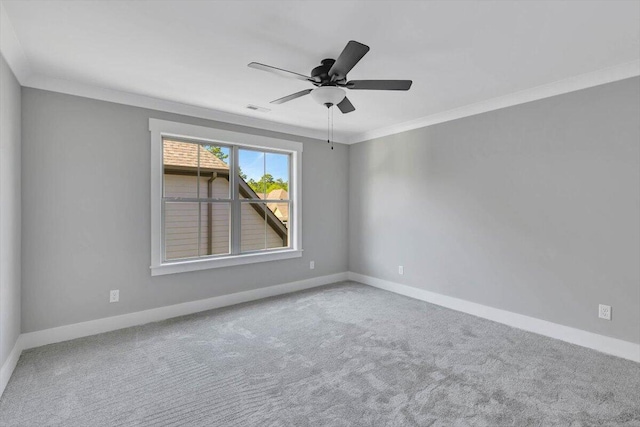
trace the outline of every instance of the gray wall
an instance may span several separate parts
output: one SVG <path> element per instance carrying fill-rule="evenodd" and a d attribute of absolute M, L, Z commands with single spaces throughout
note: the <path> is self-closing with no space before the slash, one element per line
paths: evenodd
<path fill-rule="evenodd" d="M 299 140 L 274 133 L 27 88 L 23 89 L 22 105 L 23 127 L 23 195 L 22 332 L 33 331 L 348 270 L 389 280 L 638 343 L 640 338 L 640 79 L 635 78 L 346 147 L 339 144 L 333 152 L 322 142 L 304 139 L 304 258 L 156 277 L 149 275 L 149 146 L 148 117 L 152 117 Z M 613 305 L 613 322 L 597 319 L 597 303 Z M 121 289 L 121 303 L 108 304 L 108 289 Z M 397 274 L 397 265 L 405 265 L 405 276 Z M 316 260 L 316 269 L 310 272 L 307 261 Z"/>
<path fill-rule="evenodd" d="M 21 190 L 20 186 L 21 164 L 21 89 L 18 82 L 4 59 L 0 54 L 0 367 L 5 363 L 21 331 L 20 318 L 21 301 L 20 290 L 20 247 L 21 243 L 20 228 Z"/>
<path fill-rule="evenodd" d="M 322 142 L 144 109 L 39 90 L 24 88 L 22 101 L 23 137 L 23 282 L 22 331 L 27 332 L 268 286 L 347 271 L 348 147 L 338 144 L 333 152 Z M 147 122 L 150 117 L 303 141 L 303 258 L 155 277 L 150 277 L 150 138 Z M 108 303 L 109 289 L 120 289 L 120 303 Z M 309 260 L 315 260 L 315 270 L 309 270 Z"/>
<path fill-rule="evenodd" d="M 637 343 L 640 342 L 640 78 L 634 78 L 353 145 L 350 150 L 349 261 L 350 271 L 388 280 Z M 613 320 L 609 322 L 597 318 L 598 303 L 612 305 Z M 405 275 L 398 275 L 398 265 L 405 266 Z"/>

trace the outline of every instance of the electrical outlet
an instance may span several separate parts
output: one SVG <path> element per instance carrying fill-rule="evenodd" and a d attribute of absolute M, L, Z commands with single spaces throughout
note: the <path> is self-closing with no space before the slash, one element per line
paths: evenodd
<path fill-rule="evenodd" d="M 110 303 L 119 302 L 119 290 L 111 290 L 110 293 Z"/>
<path fill-rule="evenodd" d="M 312 271 L 315 267 L 315 263 L 314 261 L 310 261 L 309 267 Z"/>
<path fill-rule="evenodd" d="M 607 305 L 600 304 L 599 307 L 599 318 L 601 318 L 607 320 L 611 320 L 611 306 Z"/>
<path fill-rule="evenodd" d="M 403 275 L 404 273 L 404 268 L 403 266 L 399 266 L 398 269 L 398 273 L 399 275 Z"/>

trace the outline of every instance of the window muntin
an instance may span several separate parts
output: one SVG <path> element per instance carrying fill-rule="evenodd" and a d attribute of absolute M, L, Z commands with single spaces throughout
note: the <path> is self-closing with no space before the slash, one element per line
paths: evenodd
<path fill-rule="evenodd" d="M 162 137 L 163 181 L 162 213 L 163 263 L 185 261 L 288 249 L 292 248 L 289 212 L 293 203 L 290 197 L 292 153 L 274 151 L 172 137 Z M 235 179 L 231 178 L 234 170 L 238 170 Z"/>

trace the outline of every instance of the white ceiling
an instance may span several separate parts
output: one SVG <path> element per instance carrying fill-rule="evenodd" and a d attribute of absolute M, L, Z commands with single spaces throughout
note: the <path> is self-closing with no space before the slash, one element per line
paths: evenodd
<path fill-rule="evenodd" d="M 326 127 L 326 110 L 307 96 L 281 105 L 269 105 L 269 101 L 311 87 L 306 82 L 287 79 L 246 67 L 252 60 L 306 74 L 324 58 L 336 58 L 348 40 L 357 40 L 372 48 L 349 75 L 349 79 L 413 79 L 413 86 L 409 92 L 350 91 L 348 95 L 357 110 L 347 115 L 335 114 L 335 133 L 339 140 L 355 140 L 359 135 L 392 126 L 598 70 L 640 61 L 640 1 L 491 1 L 365 2 L 133 1 L 30 1 L 3 1 L 4 8 L 28 63 L 31 81 L 58 79 L 267 120 L 314 131 L 319 135 Z M 256 113 L 244 108 L 248 103 L 273 109 L 269 113 Z"/>

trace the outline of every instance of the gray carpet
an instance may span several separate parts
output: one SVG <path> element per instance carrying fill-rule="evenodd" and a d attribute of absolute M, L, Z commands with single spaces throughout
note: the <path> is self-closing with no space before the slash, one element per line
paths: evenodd
<path fill-rule="evenodd" d="M 69 426 L 527 426 L 640 426 L 640 364 L 628 361 L 362 285 L 345 283 L 38 348 L 24 352 L 0 402 L 0 426 L 64 425 Z"/>

